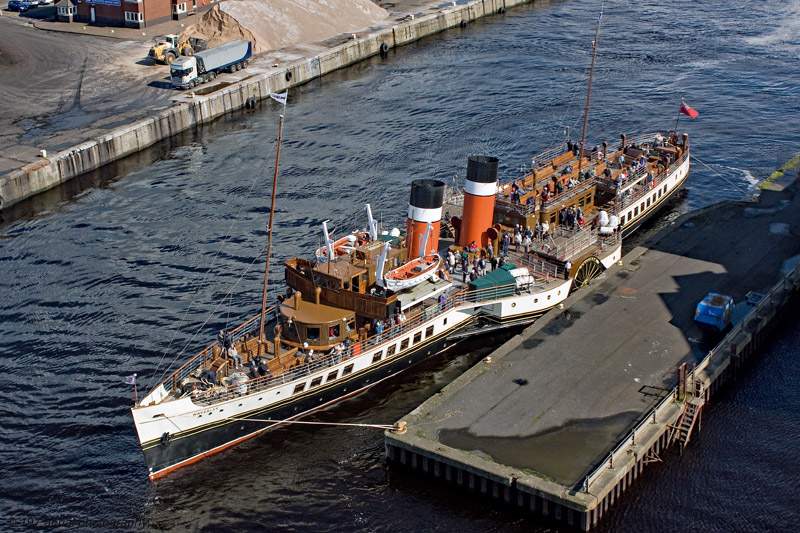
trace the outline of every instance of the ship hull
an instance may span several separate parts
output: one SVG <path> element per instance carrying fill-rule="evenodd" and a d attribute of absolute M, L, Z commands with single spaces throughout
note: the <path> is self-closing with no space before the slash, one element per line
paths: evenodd
<path fill-rule="evenodd" d="M 231 412 L 229 416 L 235 420 L 216 421 L 204 426 L 197 426 L 175 433 L 170 433 L 167 437 L 142 444 L 142 449 L 152 480 L 180 467 L 193 463 L 282 424 L 261 420 L 291 421 L 359 393 L 370 387 L 399 373 L 427 358 L 439 353 L 457 342 L 446 337 L 455 331 L 448 332 L 410 350 L 360 372 L 337 380 L 328 385 L 314 388 L 275 404 L 241 413 Z"/>
<path fill-rule="evenodd" d="M 657 198 L 642 214 L 622 226 L 621 233 L 623 240 L 634 233 L 645 223 L 664 209 L 671 199 L 673 199 L 684 187 L 689 175 L 689 158 L 667 179 L 669 186 L 667 190 L 662 196 Z"/>

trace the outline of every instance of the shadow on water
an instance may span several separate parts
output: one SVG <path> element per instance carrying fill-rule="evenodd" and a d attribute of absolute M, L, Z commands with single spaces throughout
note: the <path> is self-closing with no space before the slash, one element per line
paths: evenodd
<path fill-rule="evenodd" d="M 477 436 L 463 429 L 445 429 L 438 432 L 439 441 L 445 445 L 488 458 L 497 463 L 514 467 L 524 472 L 571 487 L 578 485 L 589 470 L 604 457 L 607 451 L 598 449 L 596 443 L 616 442 L 618 436 L 627 430 L 641 413 L 633 410 L 606 417 L 594 419 L 572 420 L 560 426 L 531 435 L 503 437 Z"/>

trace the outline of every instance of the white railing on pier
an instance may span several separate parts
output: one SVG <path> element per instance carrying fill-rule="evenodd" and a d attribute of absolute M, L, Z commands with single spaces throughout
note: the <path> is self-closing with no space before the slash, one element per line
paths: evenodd
<path fill-rule="evenodd" d="M 670 390 L 660 402 L 648 412 L 623 440 L 610 452 L 607 458 L 594 468 L 584 479 L 583 490 L 588 493 L 593 482 L 607 470 L 613 469 L 614 462 L 620 460 L 625 461 L 630 457 L 628 453 L 629 447 L 635 446 L 636 441 L 649 425 L 656 424 L 662 413 L 674 402 L 679 400 L 679 384 Z M 774 304 L 777 294 L 790 288 L 795 289 L 800 276 L 800 263 L 777 283 L 776 283 L 758 304 L 725 336 L 723 340 L 698 363 L 694 371 L 695 376 L 708 367 L 711 360 L 716 354 L 729 352 L 734 339 L 743 331 L 749 317 L 754 314 L 758 315 L 769 306 Z"/>

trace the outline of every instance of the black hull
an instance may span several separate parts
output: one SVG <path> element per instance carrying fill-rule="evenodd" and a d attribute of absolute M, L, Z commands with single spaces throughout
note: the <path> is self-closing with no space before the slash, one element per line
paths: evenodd
<path fill-rule="evenodd" d="M 231 413 L 237 420 L 217 422 L 170 435 L 167 439 L 145 443 L 142 448 L 151 478 L 159 477 L 180 466 L 194 462 L 262 432 L 278 424 L 245 420 L 249 419 L 282 421 L 297 418 L 358 393 L 381 381 L 399 373 L 427 358 L 440 352 L 458 342 L 441 335 L 405 353 L 383 361 L 360 372 L 339 379 L 326 386 L 311 389 L 273 405 L 239 414 Z"/>
<path fill-rule="evenodd" d="M 630 222 L 629 225 L 623 226 L 621 234 L 623 240 L 637 231 L 640 227 L 654 216 L 662 211 L 670 200 L 676 196 L 684 187 L 689 175 L 688 171 L 683 180 L 668 194 L 659 199 L 644 215 Z"/>

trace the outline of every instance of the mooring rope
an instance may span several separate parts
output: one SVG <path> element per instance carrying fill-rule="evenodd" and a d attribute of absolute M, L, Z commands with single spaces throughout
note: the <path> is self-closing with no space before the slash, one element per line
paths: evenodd
<path fill-rule="evenodd" d="M 313 425 L 332 426 L 355 427 L 376 428 L 374 429 L 388 430 L 398 432 L 404 432 L 406 427 L 405 422 L 400 422 L 391 425 L 383 424 L 346 423 L 304 421 L 296 420 L 274 420 L 268 419 L 234 418 L 230 417 L 225 420 L 234 421 L 241 421 L 267 423 L 273 423 L 277 425 L 286 424 Z"/>
<path fill-rule="evenodd" d="M 731 185 L 735 188 L 746 193 L 749 191 L 745 186 L 744 190 L 740 185 L 733 182 L 728 179 L 715 170 L 695 156 L 691 156 L 693 160 L 698 162 L 709 170 L 716 175 Z"/>

